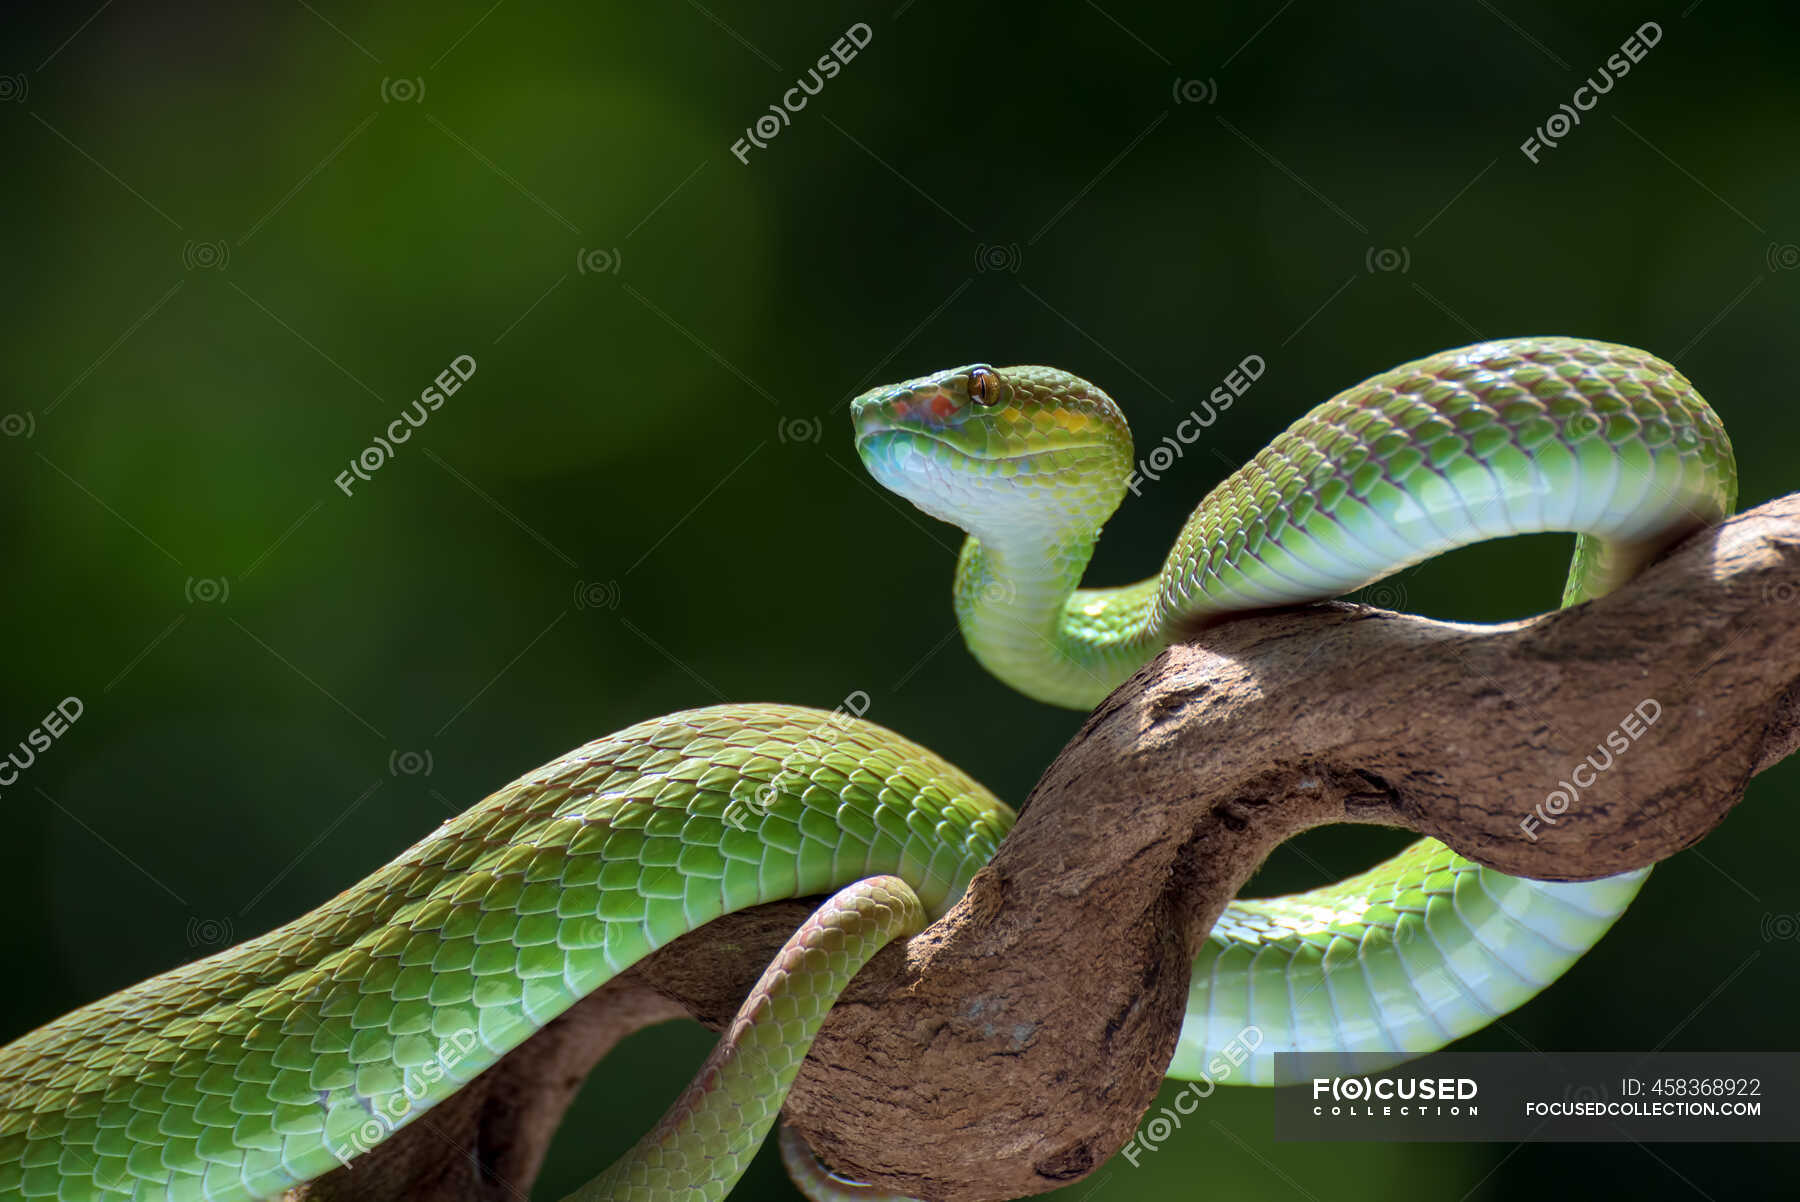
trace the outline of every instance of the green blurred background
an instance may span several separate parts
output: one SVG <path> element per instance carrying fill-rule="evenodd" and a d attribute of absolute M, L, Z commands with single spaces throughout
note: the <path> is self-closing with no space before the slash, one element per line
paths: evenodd
<path fill-rule="evenodd" d="M 1017 802 L 1079 721 L 1016 696 L 979 672 L 954 636 L 947 590 L 957 537 L 875 491 L 854 460 L 843 403 L 867 385 L 972 360 L 1053 362 L 1104 383 L 1124 404 L 1147 448 L 1248 353 L 1268 362 L 1262 382 L 1108 529 L 1092 579 L 1116 582 L 1152 571 L 1202 492 L 1313 403 L 1395 362 L 1486 336 L 1567 332 L 1639 344 L 1676 361 L 1722 413 L 1739 451 L 1746 504 L 1794 489 L 1791 349 L 1800 303 L 1793 64 L 1800 18 L 1789 5 L 1677 4 L 1240 4 L 1140 11 L 1110 4 L 829 6 L 528 3 L 320 3 L 57 8 L 15 16 L 0 74 L 11 202 L 4 230 L 6 664 L 0 747 L 72 694 L 87 713 L 1 800 L 8 902 L 0 1038 L 307 911 L 522 770 L 643 717 L 727 699 L 832 704 L 861 688 L 876 720 L 938 749 Z M 1548 993 L 1469 1048 L 1791 1050 L 1800 953 L 1782 916 L 1799 912 L 1792 763 L 1759 779 L 1723 830 L 1660 870 L 1612 936 Z M 1791 1177 L 1792 1150 L 1750 1146 L 1276 1145 L 1266 1094 L 1226 1090 L 1140 1169 L 1117 1159 L 1069 1197 L 1308 1198 L 1757 1197 Z M 635 1036 L 589 1082 L 541 1179 L 539 1197 L 574 1188 L 643 1130 L 711 1044 L 699 1028 L 674 1026 Z M 1403 576 L 1378 594 L 1390 606 L 1479 621 L 1553 606 L 1569 540 L 1544 537 L 1470 549 Z M 1308 887 L 1363 866 L 1401 840 L 1392 832 L 1334 829 L 1277 851 L 1257 883 L 1264 892 Z M 475 378 L 348 498 L 333 480 L 455 355 L 477 359 Z M 1661 42 L 1534 166 L 1519 146 L 1645 20 Z M 730 147 L 856 21 L 873 40 L 764 150 Z M 792 1197 L 766 1153 L 740 1197 Z"/>

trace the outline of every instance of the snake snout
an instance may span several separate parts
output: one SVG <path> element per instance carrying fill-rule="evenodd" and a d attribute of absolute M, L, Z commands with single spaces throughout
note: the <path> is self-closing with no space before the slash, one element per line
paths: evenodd
<path fill-rule="evenodd" d="M 858 439 L 890 431 L 913 430 L 924 433 L 940 432 L 958 425 L 967 415 L 967 407 L 962 399 L 944 386 L 929 386 L 891 388 L 867 394 L 852 402 L 851 413 Z"/>

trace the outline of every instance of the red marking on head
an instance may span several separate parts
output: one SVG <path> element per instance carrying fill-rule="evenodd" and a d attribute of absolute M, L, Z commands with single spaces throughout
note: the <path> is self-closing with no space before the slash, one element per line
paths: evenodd
<path fill-rule="evenodd" d="M 930 410 L 933 416 L 939 419 L 948 418 L 955 410 L 956 406 L 954 400 L 942 392 L 933 397 L 930 403 Z"/>
<path fill-rule="evenodd" d="M 891 405 L 892 416 L 897 419 L 904 419 L 910 415 L 911 409 L 909 402 L 902 400 L 894 400 Z"/>

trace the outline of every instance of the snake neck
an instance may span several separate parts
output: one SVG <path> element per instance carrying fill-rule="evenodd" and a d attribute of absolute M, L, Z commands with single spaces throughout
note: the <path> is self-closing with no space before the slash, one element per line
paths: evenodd
<path fill-rule="evenodd" d="M 968 537 L 963 546 L 955 580 L 955 608 L 962 634 L 973 655 L 987 670 L 1013 688 L 1041 702 L 1090 710 L 1153 656 L 1163 643 L 1154 621 L 1157 582 L 1154 578 L 1118 588 L 1082 589 L 1078 587 L 1099 535 L 1099 527 L 1070 526 L 1052 530 L 1035 529 Z"/>

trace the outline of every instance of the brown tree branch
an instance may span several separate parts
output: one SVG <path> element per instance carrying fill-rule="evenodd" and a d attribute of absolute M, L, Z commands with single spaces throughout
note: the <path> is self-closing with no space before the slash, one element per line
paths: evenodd
<path fill-rule="evenodd" d="M 828 1020 L 791 1096 L 787 1112 L 829 1162 L 868 1181 L 920 1196 L 957 1202 L 1025 1196 L 1066 1184 L 1097 1167 L 1128 1139 L 1159 1085 L 1179 1028 L 1192 956 L 1224 906 L 1277 843 L 1308 827 L 1343 821 L 1397 825 L 1438 837 L 1472 859 L 1518 875 L 1579 880 L 1651 864 L 1701 840 L 1739 799 L 1749 778 L 1800 747 L 1800 493 L 1762 506 L 1690 540 L 1620 592 L 1584 606 L 1502 626 L 1462 626 L 1338 603 L 1252 617 L 1215 627 L 1165 652 L 1098 708 L 1040 780 L 1016 829 L 949 916 L 866 968 Z M 303 1196 L 482 1200 L 521 1196 L 578 1081 L 624 1029 L 681 1011 L 719 1027 L 809 906 L 790 901 L 727 917 L 685 937 L 585 1001 L 431 1115 Z M 1572 769 L 1633 715 L 1639 734 L 1591 786 L 1569 790 Z M 462 1174 L 429 1173 L 454 1157 L 469 1166 Z"/>

